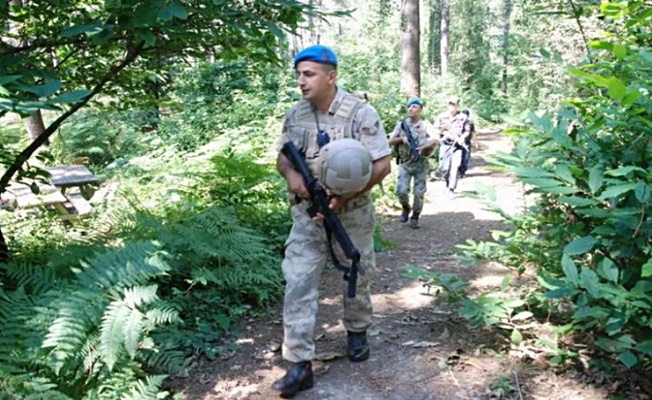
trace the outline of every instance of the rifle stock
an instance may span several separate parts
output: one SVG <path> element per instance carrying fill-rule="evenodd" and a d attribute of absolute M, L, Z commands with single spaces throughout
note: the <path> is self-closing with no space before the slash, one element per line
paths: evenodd
<path fill-rule="evenodd" d="M 351 240 L 336 213 L 330 209 L 328 196 L 324 188 L 313 175 L 306 163 L 303 157 L 292 141 L 288 141 L 282 146 L 281 153 L 287 157 L 294 167 L 302 176 L 307 189 L 310 194 L 312 206 L 307 210 L 312 218 L 318 213 L 322 214 L 324 218 L 324 224 L 327 236 L 331 233 L 340 245 L 344 253 L 351 261 L 351 267 L 345 267 L 338 262 L 331 248 L 331 256 L 336 267 L 345 272 L 344 279 L 348 281 L 347 295 L 352 298 L 356 296 L 356 291 L 358 274 L 364 274 L 364 271 L 360 265 L 360 253 Z"/>

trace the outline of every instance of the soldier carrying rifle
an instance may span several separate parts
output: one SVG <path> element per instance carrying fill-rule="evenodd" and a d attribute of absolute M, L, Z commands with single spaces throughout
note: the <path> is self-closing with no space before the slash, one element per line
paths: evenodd
<path fill-rule="evenodd" d="M 411 98 L 407 104 L 407 110 L 408 118 L 398 122 L 390 139 L 389 144 L 396 147 L 397 161 L 399 168 L 399 175 L 397 180 L 396 191 L 402 210 L 400 222 L 405 224 L 410 218 L 410 226 L 415 229 L 419 227 L 418 222 L 427 189 L 427 178 L 429 170 L 429 164 L 427 157 L 431 155 L 438 143 L 435 137 L 434 126 L 427 121 L 420 119 L 424 104 L 420 98 Z M 414 180 L 413 201 L 411 206 L 409 199 L 411 180 Z"/>

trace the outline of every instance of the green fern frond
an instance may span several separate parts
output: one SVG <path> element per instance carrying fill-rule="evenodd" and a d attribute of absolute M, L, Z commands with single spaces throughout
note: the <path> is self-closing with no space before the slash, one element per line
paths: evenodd
<path fill-rule="evenodd" d="M 100 327 L 100 337 L 99 352 L 103 361 L 108 367 L 111 370 L 120 357 L 121 352 L 126 350 L 125 336 L 126 332 L 125 327 L 125 322 L 133 319 L 138 326 L 137 335 L 139 340 L 140 334 L 140 324 L 142 324 L 142 315 L 138 310 L 130 308 L 122 301 L 115 301 L 110 304 L 106 313 L 102 319 L 102 323 Z M 127 351 L 131 356 L 133 352 Z"/>
<path fill-rule="evenodd" d="M 212 208 L 191 217 L 174 225 L 166 235 L 160 238 L 176 253 L 190 254 L 198 261 L 209 259 L 216 260 L 219 265 L 241 265 L 248 264 L 249 260 L 265 255 L 269 255 L 270 251 L 265 243 L 265 239 L 257 232 L 243 225 L 230 209 L 220 208 Z"/>
<path fill-rule="evenodd" d="M 48 361 L 51 368 L 58 373 L 68 360 L 73 359 L 78 355 L 88 336 L 100 323 L 104 315 L 104 309 L 110 305 L 110 298 L 120 299 L 125 288 L 143 283 L 152 278 L 163 274 L 170 268 L 164 260 L 164 256 L 152 242 L 130 243 L 121 248 L 97 255 L 83 263 L 83 269 L 77 273 L 78 282 L 72 282 L 66 291 L 60 291 L 67 294 L 56 305 L 58 314 L 49 329 L 42 346 L 51 351 Z M 109 366 L 115 364 L 116 346 L 111 345 L 108 337 L 104 337 L 102 350 L 98 350 Z M 109 313 L 119 311 L 119 309 L 109 309 Z M 124 337 L 121 333 L 120 344 Z"/>
<path fill-rule="evenodd" d="M 186 360 L 186 354 L 179 350 L 164 348 L 160 345 L 154 350 L 147 349 L 142 352 L 146 366 L 158 371 L 167 371 L 171 373 L 180 374 L 184 372 L 184 364 Z"/>
<path fill-rule="evenodd" d="M 11 262 L 3 265 L 2 268 L 7 272 L 8 282 L 11 282 L 13 287 L 22 287 L 31 293 L 43 293 L 53 288 L 57 281 L 57 277 L 54 270 L 50 268 L 22 263 L 15 263 Z"/>
<path fill-rule="evenodd" d="M 158 395 L 161 391 L 160 389 L 164 381 L 168 377 L 165 375 L 147 376 L 144 381 L 142 380 L 137 381 L 132 387 L 129 393 L 122 396 L 120 400 L 156 400 L 160 398 Z"/>
<path fill-rule="evenodd" d="M 161 251 L 158 245 L 153 242 L 135 242 L 126 244 L 122 248 L 97 255 L 91 259 L 81 262 L 83 269 L 76 274 L 79 282 L 89 287 L 98 287 L 108 291 L 115 298 L 119 297 L 124 288 L 136 286 L 147 283 L 149 279 L 165 274 L 170 268 L 166 260 L 167 254 Z"/>
<path fill-rule="evenodd" d="M 179 311 L 171 306 L 164 305 L 153 309 L 148 310 L 146 313 L 146 320 L 156 325 L 166 324 L 174 322 L 179 319 Z"/>

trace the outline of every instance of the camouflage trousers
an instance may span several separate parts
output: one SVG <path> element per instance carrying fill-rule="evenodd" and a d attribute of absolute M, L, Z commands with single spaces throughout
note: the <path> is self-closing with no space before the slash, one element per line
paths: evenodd
<path fill-rule="evenodd" d="M 321 274 L 330 256 L 329 244 L 322 222 L 313 221 L 307 211 L 309 201 L 303 201 L 290 207 L 294 224 L 285 245 L 285 257 L 282 263 L 282 268 L 286 282 L 283 314 L 284 330 L 284 339 L 282 348 L 283 358 L 291 362 L 299 362 L 313 359 L 315 354 L 314 331 L 318 306 L 318 287 Z M 375 256 L 373 242 L 374 220 L 374 206 L 369 195 L 363 198 L 352 199 L 338 215 L 351 240 L 362 256 L 360 264 L 365 271 L 365 275 L 358 274 L 356 297 L 351 299 L 347 295 L 348 282 L 342 279 L 341 287 L 344 307 L 343 320 L 344 327 L 349 331 L 358 332 L 367 330 L 372 322 L 372 308 L 369 283 L 375 264 Z M 350 266 L 350 262 L 345 256 L 334 237 L 331 243 L 337 259 L 343 265 Z M 328 272 L 340 274 L 339 270 Z"/>
<path fill-rule="evenodd" d="M 399 173 L 396 187 L 396 191 L 400 204 L 405 208 L 410 208 L 409 197 L 411 180 L 414 179 L 413 198 L 413 203 L 411 208 L 416 215 L 420 214 L 423 208 L 424 197 L 427 190 L 426 184 L 429 170 L 429 164 L 427 159 L 423 159 L 415 163 L 404 163 L 399 165 Z"/>

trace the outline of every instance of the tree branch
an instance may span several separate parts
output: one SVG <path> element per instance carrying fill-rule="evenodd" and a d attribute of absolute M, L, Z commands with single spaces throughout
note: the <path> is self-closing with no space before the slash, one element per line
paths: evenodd
<path fill-rule="evenodd" d="M 76 103 L 68 110 L 48 126 L 48 128 L 26 148 L 19 154 L 0 179 L 0 193 L 4 193 L 10 181 L 39 147 L 44 144 L 65 120 L 85 105 L 97 94 L 104 88 L 106 84 L 118 75 L 123 69 L 136 60 L 141 53 L 145 44 L 143 40 L 135 48 L 128 52 L 126 56 L 122 62 L 111 69 L 96 85 L 86 97 Z"/>
<path fill-rule="evenodd" d="M 588 44 L 588 40 L 586 36 L 582 25 L 580 19 L 580 15 L 577 8 L 574 3 L 573 0 L 568 0 L 569 3 L 573 11 L 573 16 L 576 21 L 584 43 L 587 52 L 587 56 L 591 62 L 593 62 L 589 45 Z"/>

